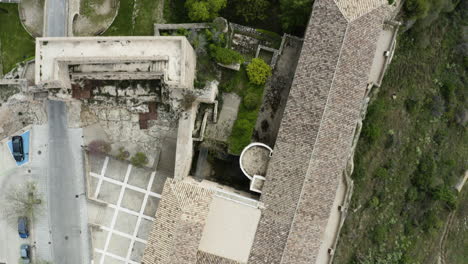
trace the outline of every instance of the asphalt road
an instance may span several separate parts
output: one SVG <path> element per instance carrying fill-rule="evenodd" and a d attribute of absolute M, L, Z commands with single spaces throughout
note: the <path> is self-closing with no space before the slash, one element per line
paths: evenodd
<path fill-rule="evenodd" d="M 77 135 L 67 128 L 67 108 L 64 102 L 56 101 L 48 101 L 49 147 L 49 197 L 50 225 L 52 234 L 53 252 L 54 263 L 73 264 L 81 264 L 86 263 L 84 253 L 87 247 L 86 242 L 87 233 L 83 228 L 83 204 L 81 201 L 85 197 L 79 194 L 83 192 L 83 183 L 79 180 L 83 178 L 83 168 L 80 167 L 81 161 L 80 143 Z"/>
<path fill-rule="evenodd" d="M 47 2 L 46 6 L 47 10 L 45 10 L 46 18 L 46 26 L 44 36 L 49 37 L 67 37 L 67 22 L 68 12 L 67 8 L 68 4 L 68 0 L 46 0 Z"/>

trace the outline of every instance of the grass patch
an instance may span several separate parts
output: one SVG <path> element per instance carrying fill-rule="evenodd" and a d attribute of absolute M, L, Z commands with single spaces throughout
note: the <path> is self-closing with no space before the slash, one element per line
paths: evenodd
<path fill-rule="evenodd" d="M 132 36 L 133 34 L 132 16 L 134 8 L 134 0 L 120 0 L 120 4 L 117 16 L 112 24 L 109 28 L 103 35 L 108 36 Z"/>
<path fill-rule="evenodd" d="M 34 56 L 35 48 L 35 43 L 33 38 L 26 32 L 21 24 L 19 17 L 17 4 L 8 4 L 0 3 L 0 49 L 0 62 L 3 66 L 3 73 L 6 73 L 13 69 L 16 63 L 24 60 L 29 57 Z"/>
<path fill-rule="evenodd" d="M 137 0 L 137 10 L 138 8 L 137 15 L 135 21 L 134 30 L 133 34 L 137 36 L 140 35 L 154 35 L 154 23 L 163 23 L 163 18 L 158 14 L 162 14 L 162 10 L 165 0 Z"/>
<path fill-rule="evenodd" d="M 120 4 L 118 14 L 111 27 L 103 34 L 107 36 L 154 36 L 154 23 L 162 23 L 161 10 L 165 0 L 120 0 Z M 135 17 L 133 22 L 133 16 Z"/>
<path fill-rule="evenodd" d="M 423 35 L 431 41 L 428 47 L 420 47 L 416 32 L 408 31 L 399 36 L 398 47 L 393 61 L 384 79 L 379 93 L 369 107 L 355 157 L 355 170 L 352 176 L 355 182 L 355 187 L 348 217 L 342 230 L 335 258 L 334 263 L 432 263 L 437 255 L 438 243 L 443 225 L 450 211 L 458 205 L 457 196 L 452 187 L 465 173 L 468 139 L 466 127 L 460 117 L 466 108 L 468 96 L 466 66 L 457 46 L 462 43 L 461 28 L 464 20 L 461 10 L 447 15 L 443 15 L 431 26 L 426 28 Z"/>

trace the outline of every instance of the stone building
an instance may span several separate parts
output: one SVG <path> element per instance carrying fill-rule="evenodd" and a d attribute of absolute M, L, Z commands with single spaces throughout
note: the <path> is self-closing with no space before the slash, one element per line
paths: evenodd
<path fill-rule="evenodd" d="M 330 263 L 340 228 L 341 217 L 346 211 L 346 184 L 343 179 L 343 173 L 350 157 L 352 144 L 366 93 L 370 84 L 369 75 L 375 56 L 384 56 L 376 53 L 377 43 L 385 22 L 394 7 L 389 7 L 387 0 L 316 0 L 307 29 L 301 53 L 279 132 L 267 170 L 259 201 L 252 206 L 261 214 L 258 220 L 249 222 L 251 235 L 245 229 L 234 226 L 227 226 L 218 230 L 218 234 L 228 240 L 233 228 L 238 228 L 239 232 L 245 234 L 244 246 L 247 244 L 250 252 L 248 258 L 231 255 L 232 245 L 226 245 L 226 251 L 220 249 L 224 242 L 218 242 L 215 250 L 207 250 L 203 243 L 203 236 L 215 223 L 208 221 L 213 195 L 217 189 L 191 183 L 190 177 L 167 183 L 143 259 L 143 264 L 210 263 L 263 263 L 267 264 L 284 263 L 296 264 L 309 263 Z M 243 208 L 250 205 L 241 202 Z"/>

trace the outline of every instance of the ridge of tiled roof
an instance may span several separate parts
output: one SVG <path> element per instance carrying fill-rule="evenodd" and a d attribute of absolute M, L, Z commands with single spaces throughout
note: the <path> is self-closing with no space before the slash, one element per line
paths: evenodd
<path fill-rule="evenodd" d="M 348 21 L 352 21 L 368 13 L 369 13 L 383 5 L 388 5 L 388 0 L 334 0 L 338 7 L 340 9 L 344 16 Z"/>

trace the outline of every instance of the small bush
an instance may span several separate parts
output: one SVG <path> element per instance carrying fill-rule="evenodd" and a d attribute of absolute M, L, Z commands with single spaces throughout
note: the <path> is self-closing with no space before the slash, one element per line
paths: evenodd
<path fill-rule="evenodd" d="M 255 123 L 250 121 L 246 119 L 238 119 L 235 123 L 233 129 L 229 138 L 229 151 L 234 154 L 240 154 L 243 149 L 250 143 L 253 130 Z"/>
<path fill-rule="evenodd" d="M 249 93 L 244 97 L 243 102 L 245 107 L 250 110 L 256 109 L 260 104 L 261 102 L 261 97 L 257 94 L 253 93 Z"/>
<path fill-rule="evenodd" d="M 425 155 L 427 156 L 422 157 L 419 164 L 417 169 L 414 174 L 412 180 L 413 185 L 421 191 L 429 191 L 434 184 L 435 179 L 434 174 L 435 169 L 436 165 L 435 161 L 433 157 L 429 155 Z"/>
<path fill-rule="evenodd" d="M 435 199 L 444 202 L 449 210 L 453 210 L 456 208 L 457 202 L 457 198 L 456 194 L 454 190 L 446 186 L 442 186 L 437 188 L 436 188 L 433 193 Z"/>
<path fill-rule="evenodd" d="M 436 210 L 431 210 L 425 213 L 423 220 L 422 227 L 425 232 L 432 233 L 436 231 L 440 228 L 442 227 L 443 223 L 437 215 L 438 214 L 434 211 Z"/>
<path fill-rule="evenodd" d="M 369 144 L 373 144 L 381 135 L 381 131 L 380 127 L 375 124 L 376 123 L 366 122 L 363 127 L 362 132 L 362 136 L 366 139 Z"/>
<path fill-rule="evenodd" d="M 131 164 L 134 166 L 138 167 L 142 167 L 148 163 L 148 159 L 146 155 L 145 154 L 141 152 L 137 152 L 130 160 Z"/>
<path fill-rule="evenodd" d="M 425 16 L 429 10 L 430 6 L 427 0 L 406 0 L 404 4 L 404 9 L 408 17 L 413 19 L 417 18 L 421 18 Z"/>
<path fill-rule="evenodd" d="M 380 244 L 386 242 L 387 238 L 387 232 L 388 232 L 386 227 L 382 225 L 379 225 L 375 227 L 372 234 L 372 240 L 376 243 Z"/>
<path fill-rule="evenodd" d="M 373 196 L 369 202 L 370 207 L 373 208 L 377 208 L 379 206 L 380 202 L 378 197 L 374 196 Z"/>
<path fill-rule="evenodd" d="M 187 29 L 183 28 L 178 28 L 176 34 L 179 36 L 185 36 L 187 37 L 190 33 Z"/>
<path fill-rule="evenodd" d="M 193 21 L 206 21 L 214 18 L 218 16 L 218 12 L 226 6 L 227 2 L 226 0 L 189 0 L 185 2 L 185 6 L 188 11 L 188 17 Z"/>
<path fill-rule="evenodd" d="M 376 170 L 375 174 L 377 178 L 384 179 L 388 178 L 388 172 L 386 168 L 381 167 Z"/>
<path fill-rule="evenodd" d="M 270 66 L 263 60 L 259 58 L 254 58 L 251 63 L 247 66 L 247 73 L 249 80 L 252 84 L 259 85 L 264 85 L 268 77 L 272 75 L 272 70 Z"/>
<path fill-rule="evenodd" d="M 214 44 L 210 44 L 209 48 L 210 52 L 210 54 L 216 62 L 227 65 L 238 63 L 242 63 L 243 59 L 242 55 L 235 51 L 227 48 L 223 48 L 215 45 Z"/>
<path fill-rule="evenodd" d="M 122 160 L 126 160 L 130 156 L 129 152 L 124 149 L 124 147 L 120 147 L 119 150 L 119 152 L 117 156 L 117 159 Z"/>
<path fill-rule="evenodd" d="M 87 147 L 88 150 L 90 154 L 99 155 L 103 155 L 109 153 L 111 150 L 111 145 L 103 140 L 93 140 L 95 141 L 91 141 Z"/>

